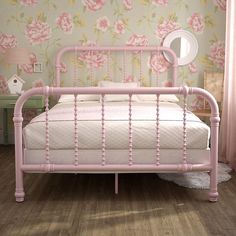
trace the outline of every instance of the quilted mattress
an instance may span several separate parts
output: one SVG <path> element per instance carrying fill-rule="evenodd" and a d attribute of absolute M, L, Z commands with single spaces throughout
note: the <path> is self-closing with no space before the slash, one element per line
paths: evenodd
<path fill-rule="evenodd" d="M 49 139 L 50 149 L 58 150 L 74 149 L 74 104 L 69 102 L 67 103 L 59 103 L 49 110 Z M 154 102 L 133 102 L 132 111 L 133 149 L 155 149 L 156 143 L 156 106 Z M 128 149 L 129 132 L 128 119 L 129 115 L 128 102 L 107 102 L 105 105 L 105 125 L 106 149 Z M 98 102 L 78 102 L 78 140 L 80 149 L 101 149 L 102 130 L 101 121 L 101 104 Z M 183 145 L 183 111 L 181 107 L 174 103 L 160 102 L 160 145 L 162 149 L 180 149 Z M 207 149 L 209 144 L 210 128 L 191 112 L 187 112 L 187 148 L 196 149 Z M 45 148 L 45 112 L 36 117 L 24 128 L 23 132 L 24 144 L 26 149 L 40 150 Z"/>

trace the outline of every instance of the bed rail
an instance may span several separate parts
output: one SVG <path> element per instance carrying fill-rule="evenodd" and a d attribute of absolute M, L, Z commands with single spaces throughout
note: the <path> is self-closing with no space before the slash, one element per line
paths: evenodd
<path fill-rule="evenodd" d="M 189 87 L 181 87 L 161 88 L 157 87 L 153 88 L 146 88 L 142 87 L 138 88 L 78 88 L 67 87 L 63 88 L 46 86 L 41 88 L 34 88 L 27 91 L 17 100 L 14 112 L 15 140 L 16 179 L 16 201 L 20 202 L 24 200 L 23 177 L 23 172 L 48 172 L 61 171 L 84 172 L 95 171 L 112 173 L 116 173 L 116 193 L 118 190 L 118 181 L 117 174 L 120 172 L 132 172 L 136 171 L 157 172 L 162 172 L 166 171 L 175 172 L 198 171 L 208 171 L 210 174 L 210 182 L 209 201 L 216 201 L 218 196 L 217 187 L 217 174 L 218 152 L 218 129 L 220 120 L 218 106 L 214 97 L 207 91 L 201 88 Z M 48 98 L 52 95 L 60 95 L 62 94 L 72 94 L 75 96 L 74 103 L 74 164 L 69 165 L 61 164 L 54 164 L 50 162 L 49 115 L 49 105 Z M 133 145 L 132 134 L 133 130 L 132 125 L 132 96 L 136 94 L 155 94 L 157 98 L 156 101 L 156 147 L 156 156 L 155 163 L 146 165 L 138 164 L 133 164 Z M 181 95 L 184 97 L 183 112 L 183 151 L 181 164 L 160 164 L 160 141 L 159 96 L 162 94 L 170 94 Z M 105 108 L 104 96 L 108 94 L 125 94 L 129 95 L 128 107 L 129 111 L 128 123 L 129 129 L 129 142 L 128 149 L 129 153 L 126 165 L 117 164 L 108 164 L 106 161 L 106 149 Z M 76 98 L 78 94 L 97 94 L 101 95 L 101 148 L 102 152 L 100 164 L 83 165 L 79 163 L 78 128 L 78 104 Z M 211 127 L 211 139 L 210 164 L 189 164 L 187 156 L 187 134 L 186 129 L 187 97 L 190 95 L 199 95 L 204 97 L 209 103 L 211 110 L 211 115 L 210 119 Z M 45 163 L 41 164 L 25 164 L 23 161 L 22 138 L 22 109 L 24 104 L 30 97 L 36 95 L 41 95 L 45 97 Z"/>

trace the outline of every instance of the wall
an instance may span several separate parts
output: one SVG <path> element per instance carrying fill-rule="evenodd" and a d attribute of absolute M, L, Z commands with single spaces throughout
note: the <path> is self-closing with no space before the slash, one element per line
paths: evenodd
<path fill-rule="evenodd" d="M 180 68 L 180 78 L 190 85 L 198 86 L 202 86 L 202 74 L 204 70 L 222 70 L 224 63 L 224 53 L 223 49 L 224 45 L 225 21 L 225 0 L 200 0 L 196 1 L 182 0 L 138 0 L 134 1 L 128 0 L 121 1 L 115 0 L 108 1 L 102 0 L 84 0 L 80 1 L 72 0 L 63 0 L 59 1 L 51 0 L 2 0 L 0 11 L 0 74 L 8 79 L 15 71 L 15 66 L 6 65 L 3 61 L 4 53 L 6 48 L 16 46 L 29 48 L 32 53 L 31 58 L 32 62 L 38 61 L 43 63 L 44 69 L 43 74 L 36 74 L 32 73 L 32 66 L 28 65 L 24 65 L 22 77 L 27 81 L 25 89 L 35 85 L 38 79 L 42 79 L 45 84 L 49 84 L 53 81 L 54 69 L 53 65 L 55 53 L 61 46 L 75 44 L 79 44 L 91 41 L 101 45 L 147 44 L 152 45 L 160 44 L 163 38 L 170 31 L 176 28 L 182 28 L 190 31 L 194 33 L 199 43 L 199 53 L 194 63 L 188 66 Z"/>
<path fill-rule="evenodd" d="M 159 45 L 167 33 L 175 29 L 180 28 L 188 30 L 195 34 L 199 44 L 199 52 L 195 61 L 189 65 L 179 68 L 179 81 L 192 86 L 202 86 L 203 82 L 203 70 L 218 71 L 222 71 L 224 66 L 225 4 L 225 0 L 199 0 L 195 1 L 183 0 L 112 0 L 108 1 L 104 0 L 63 0 L 59 1 L 55 0 L 2 0 L 0 11 L 0 90 L 1 93 L 5 92 L 3 78 L 8 78 L 17 71 L 15 66 L 5 64 L 3 59 L 6 48 L 18 46 L 28 48 L 32 52 L 31 57 L 31 63 L 38 62 L 43 63 L 43 73 L 33 73 L 32 65 L 25 65 L 21 67 L 23 71 L 21 76 L 26 82 L 24 89 L 43 84 L 53 84 L 54 70 L 53 64 L 55 54 L 60 47 L 67 45 L 93 43 L 101 45 Z M 165 62 L 163 62 L 158 70 L 164 74 L 166 73 Z"/>

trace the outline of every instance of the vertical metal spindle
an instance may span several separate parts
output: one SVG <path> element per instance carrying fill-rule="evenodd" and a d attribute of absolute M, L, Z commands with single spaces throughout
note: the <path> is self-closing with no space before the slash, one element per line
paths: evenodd
<path fill-rule="evenodd" d="M 76 49 L 75 48 L 74 55 L 74 74 L 73 78 L 74 76 L 73 81 L 73 86 L 75 87 L 77 84 L 77 67 L 78 53 Z"/>
<path fill-rule="evenodd" d="M 139 80 L 141 86 L 143 73 L 142 68 L 142 58 L 143 52 L 141 49 L 139 55 L 140 53 L 140 71 Z"/>
<path fill-rule="evenodd" d="M 110 49 L 107 53 L 107 75 L 109 80 L 111 80 L 111 76 L 110 65 L 110 54 L 111 52 Z"/>
<path fill-rule="evenodd" d="M 106 148 L 105 137 L 105 116 L 104 101 L 104 96 L 106 95 L 102 94 L 101 97 L 101 103 L 102 109 L 101 109 L 102 125 L 102 165 L 104 166 L 106 163 L 105 146 Z"/>
<path fill-rule="evenodd" d="M 91 85 L 94 86 L 94 77 L 93 64 L 92 63 L 88 66 L 90 66 L 90 77 Z M 89 52 L 90 56 L 90 60 L 92 61 L 93 53 L 93 51 L 91 51 Z"/>
<path fill-rule="evenodd" d="M 184 96 L 184 100 L 183 115 L 183 164 L 187 164 L 187 98 L 185 94 Z"/>
<path fill-rule="evenodd" d="M 123 55 L 123 82 L 127 81 L 126 80 L 126 50 L 124 50 Z"/>
<path fill-rule="evenodd" d="M 78 164 L 79 159 L 79 155 L 78 150 L 79 150 L 78 143 L 78 113 L 77 98 L 77 94 L 75 94 L 74 97 L 74 165 L 77 166 Z"/>
<path fill-rule="evenodd" d="M 161 95 L 157 94 L 156 97 L 157 95 L 156 104 L 156 165 L 159 166 L 160 164 L 160 111 L 159 96 Z"/>
<path fill-rule="evenodd" d="M 115 173 L 115 194 L 118 194 L 118 184 L 119 186 L 118 177 L 118 173 Z"/>
<path fill-rule="evenodd" d="M 132 94 L 129 94 L 129 165 L 131 166 L 133 163 L 133 156 L 132 151 L 133 153 L 133 147 L 132 132 Z"/>
<path fill-rule="evenodd" d="M 153 71 L 155 74 L 154 68 L 152 66 L 151 61 L 153 54 L 152 50 L 150 53 L 150 60 L 149 58 L 150 67 L 149 82 L 150 86 L 152 86 L 153 82 Z"/>
<path fill-rule="evenodd" d="M 46 141 L 45 146 L 45 154 L 46 164 L 50 164 L 49 147 L 49 114 L 48 116 L 49 108 L 49 102 L 48 87 L 47 88 L 45 99 L 45 143 Z"/>
<path fill-rule="evenodd" d="M 158 79 L 159 81 L 159 69 L 157 66 L 156 77 L 156 87 L 158 87 L 159 83 Z M 160 56 L 160 52 L 158 49 L 157 54 L 157 60 L 159 64 L 159 62 L 160 58 L 159 60 Z"/>

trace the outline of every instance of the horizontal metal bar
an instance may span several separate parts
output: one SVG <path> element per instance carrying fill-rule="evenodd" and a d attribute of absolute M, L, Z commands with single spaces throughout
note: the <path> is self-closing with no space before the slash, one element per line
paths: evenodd
<path fill-rule="evenodd" d="M 108 87 L 110 88 L 102 87 L 47 87 L 36 88 L 33 88 L 29 90 L 28 90 L 22 95 L 19 97 L 26 97 L 28 98 L 35 95 L 45 95 L 47 89 L 48 90 L 50 95 L 71 94 L 128 94 L 179 94 L 186 95 L 184 94 L 190 95 L 194 94 L 196 95 L 200 95 L 207 98 L 210 97 L 214 100 L 215 100 L 213 96 L 206 90 L 199 88 L 181 86 L 183 87 L 148 87 L 126 88 L 122 88 Z"/>
<path fill-rule="evenodd" d="M 170 94 L 181 94 L 182 92 L 181 87 L 175 88 L 144 88 L 146 87 L 134 88 L 108 88 L 90 87 L 92 88 L 86 87 L 74 88 L 68 87 L 58 88 L 50 87 L 50 93 L 53 94 L 77 94 L 75 93 L 82 94 Z"/>
<path fill-rule="evenodd" d="M 49 87 L 45 87 L 37 88 L 33 88 L 27 91 L 20 96 L 16 103 L 14 112 L 14 116 L 21 115 L 21 110 L 24 104 L 31 96 L 36 95 L 46 95 L 46 93 L 49 89 L 49 95 L 73 94 L 131 94 L 181 94 L 185 96 L 193 94 L 203 96 L 208 102 L 210 104 L 212 121 L 215 123 L 219 122 L 219 111 L 217 103 L 214 97 L 207 91 L 203 89 L 199 88 L 183 86 L 184 87 L 168 87 L 162 88 L 158 87 L 148 88 L 143 87 L 135 88 L 118 88 L 86 87 L 62 87 L 64 88 L 56 87 Z"/>
<path fill-rule="evenodd" d="M 75 50 L 80 51 L 118 51 L 122 52 L 125 51 L 139 51 L 137 50 L 144 51 L 164 51 L 173 52 L 170 48 L 166 47 L 154 46 L 131 46 L 133 47 L 127 46 L 124 47 L 120 46 L 114 46 L 110 47 L 106 46 L 69 46 L 69 47 L 62 48 L 60 52 L 73 51 Z"/>
<path fill-rule="evenodd" d="M 132 166 L 119 164 L 119 165 L 110 164 L 104 165 L 106 166 L 91 164 L 92 165 L 86 164 L 82 164 L 77 166 L 73 165 L 69 165 L 49 164 L 51 165 L 43 164 L 24 164 L 21 168 L 22 171 L 40 171 L 45 172 L 45 171 L 49 172 L 60 171 L 80 171 L 109 172 L 116 172 L 116 173 L 124 171 L 131 172 L 135 172 L 139 171 L 143 172 L 147 171 L 148 172 L 159 172 L 165 171 L 169 172 L 173 171 L 174 172 L 193 171 L 209 171 L 212 169 L 210 165 L 211 164 L 189 164 L 185 165 L 181 164 L 159 164 L 161 165 L 157 166 L 154 164 L 133 164 Z"/>

